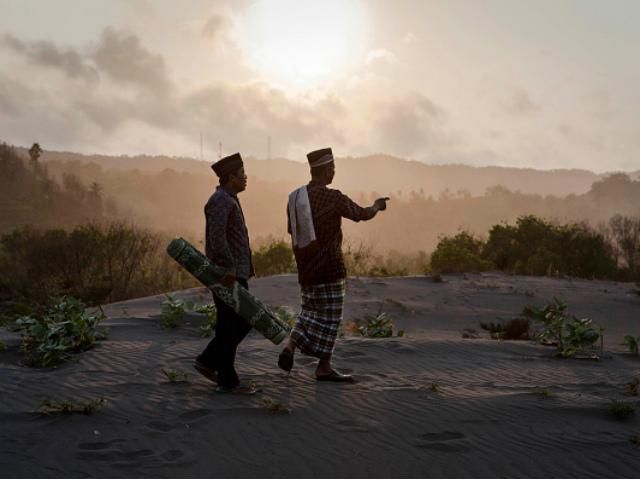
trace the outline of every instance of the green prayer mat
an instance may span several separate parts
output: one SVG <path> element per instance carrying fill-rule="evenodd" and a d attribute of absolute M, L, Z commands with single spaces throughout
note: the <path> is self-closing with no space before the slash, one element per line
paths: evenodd
<path fill-rule="evenodd" d="M 261 302 L 246 289 L 237 283 L 232 287 L 226 288 L 219 282 L 226 272 L 223 268 L 213 263 L 204 255 L 183 238 L 176 238 L 167 246 L 167 253 L 225 303 L 231 307 L 239 315 L 248 321 L 250 325 L 274 343 L 278 344 L 288 336 L 291 328 L 288 324 L 282 321 Z"/>

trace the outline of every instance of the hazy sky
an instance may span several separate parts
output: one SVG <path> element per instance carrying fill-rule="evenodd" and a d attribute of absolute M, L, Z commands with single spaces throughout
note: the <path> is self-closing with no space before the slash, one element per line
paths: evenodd
<path fill-rule="evenodd" d="M 190 0 L 0 0 L 0 140 L 23 146 L 38 140 L 45 149 L 117 154 L 140 153 L 199 156 L 201 132 L 206 160 L 217 159 L 219 141 L 224 155 L 235 151 L 266 158 L 267 138 L 271 136 L 271 156 L 302 160 L 308 150 L 331 145 L 338 156 L 383 153 L 434 163 L 492 164 L 539 168 L 583 168 L 600 171 L 640 169 L 640 0 L 551 0 L 547 1 L 481 0 L 325 0 L 312 2 L 302 0 L 212 1 Z"/>

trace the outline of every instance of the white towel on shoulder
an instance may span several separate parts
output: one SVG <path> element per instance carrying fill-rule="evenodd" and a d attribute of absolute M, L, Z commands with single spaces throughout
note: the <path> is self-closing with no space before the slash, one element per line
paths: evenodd
<path fill-rule="evenodd" d="M 312 242 L 316 240 L 315 232 L 308 194 L 307 187 L 303 186 L 290 193 L 289 197 L 288 206 L 291 229 L 291 233 L 294 247 L 299 248 L 303 248 L 307 246 Z"/>

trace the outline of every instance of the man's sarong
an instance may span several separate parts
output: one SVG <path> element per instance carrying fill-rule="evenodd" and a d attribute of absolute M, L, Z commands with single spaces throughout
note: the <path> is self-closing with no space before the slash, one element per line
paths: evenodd
<path fill-rule="evenodd" d="M 301 287 L 302 310 L 291 333 L 291 338 L 303 354 L 318 357 L 332 353 L 338 332 L 339 325 L 342 319 L 345 291 L 345 279 L 335 282 Z"/>

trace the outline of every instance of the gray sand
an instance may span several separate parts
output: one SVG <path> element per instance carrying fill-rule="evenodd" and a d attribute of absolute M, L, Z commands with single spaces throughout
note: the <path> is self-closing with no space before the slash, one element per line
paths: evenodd
<path fill-rule="evenodd" d="M 161 329 L 158 322 L 163 295 L 107 305 L 109 339 L 54 370 L 21 367 L 17 335 L 0 332 L 9 349 L 0 353 L 0 418 L 0 461 L 2 477 L 539 477 L 637 477 L 640 466 L 640 446 L 628 441 L 640 432 L 640 408 L 636 417 L 622 423 L 608 414 L 608 406 L 613 399 L 640 404 L 639 397 L 625 396 L 624 384 L 640 376 L 640 359 L 627 354 L 621 344 L 624 334 L 640 335 L 640 296 L 632 292 L 632 284 L 597 281 L 524 277 L 493 274 L 445 276 L 445 283 L 435 283 L 424 277 L 349 280 L 345 320 L 378 311 L 380 305 L 407 334 L 403 338 L 367 339 L 348 335 L 337 342 L 334 366 L 358 377 L 355 385 L 318 384 L 313 378 L 315 360 L 298 355 L 290 377 L 275 366 L 280 349 L 253 331 L 238 349 L 237 367 L 242 379 L 259 383 L 263 392 L 251 398 L 214 393 L 215 386 L 191 369 L 192 360 L 209 341 L 198 336 L 198 317 L 190 316 L 190 325 L 171 331 Z M 567 301 L 570 313 L 590 317 L 605 328 L 605 357 L 599 361 L 553 358 L 553 349 L 527 341 L 494 341 L 478 325 L 480 321 L 503 321 L 518 316 L 525 305 L 543 305 L 555 295 Z M 252 290 L 267 304 L 300 308 L 295 276 L 278 276 L 251 281 Z M 32 413 L 42 399 L 91 400 L 104 396 L 109 402 L 95 415 L 39 416 Z M 190 372 L 188 383 L 169 383 L 160 368 Z M 177 297 L 208 301 L 210 295 L 203 288 L 179 292 Z M 482 338 L 462 339 L 463 328 L 475 328 Z M 536 388 L 546 390 L 551 396 L 535 395 Z"/>

